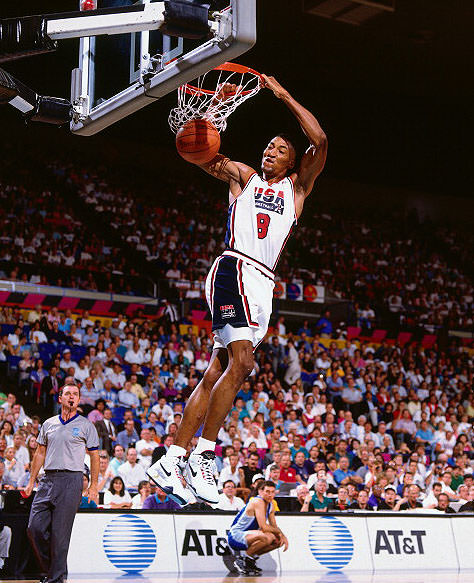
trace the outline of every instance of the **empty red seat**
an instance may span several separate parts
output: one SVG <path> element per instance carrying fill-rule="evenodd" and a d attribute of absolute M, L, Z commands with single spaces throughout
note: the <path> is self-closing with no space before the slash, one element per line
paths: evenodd
<path fill-rule="evenodd" d="M 402 346 L 406 345 L 410 341 L 412 337 L 412 333 L 408 332 L 400 332 L 398 335 L 397 340 L 397 344 L 401 345 Z"/>
<path fill-rule="evenodd" d="M 361 331 L 361 328 L 359 327 L 353 327 L 349 326 L 347 329 L 347 339 L 350 340 L 359 336 Z"/>
<path fill-rule="evenodd" d="M 427 334 L 423 336 L 422 341 L 421 343 L 423 348 L 432 348 L 436 342 L 437 338 L 437 336 L 433 334 Z"/>
<path fill-rule="evenodd" d="M 371 339 L 371 341 L 378 343 L 382 342 L 386 337 L 387 335 L 387 330 L 381 329 L 375 329 L 373 333 Z"/>

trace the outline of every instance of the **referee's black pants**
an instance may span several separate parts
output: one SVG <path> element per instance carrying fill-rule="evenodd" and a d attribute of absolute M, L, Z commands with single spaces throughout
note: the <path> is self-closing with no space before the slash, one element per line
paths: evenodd
<path fill-rule="evenodd" d="M 43 573 L 47 574 L 47 583 L 62 583 L 67 577 L 67 557 L 74 519 L 80 504 L 83 484 L 82 472 L 62 471 L 47 471 L 40 484 L 32 505 L 28 527 L 28 534 Z"/>

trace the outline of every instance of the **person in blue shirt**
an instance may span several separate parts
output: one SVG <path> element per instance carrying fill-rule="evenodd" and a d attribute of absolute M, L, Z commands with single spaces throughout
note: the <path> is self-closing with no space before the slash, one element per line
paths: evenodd
<path fill-rule="evenodd" d="M 303 332 L 300 336 L 300 340 L 298 343 L 297 347 L 298 351 L 303 350 L 306 354 L 306 352 L 311 353 L 312 351 L 312 347 L 308 339 L 307 335 Z"/>
<path fill-rule="evenodd" d="M 330 312 L 326 311 L 323 316 L 319 319 L 316 325 L 317 328 L 321 335 L 329 336 L 332 334 L 333 328 L 330 318 Z"/>
<path fill-rule="evenodd" d="M 338 486 L 345 485 L 347 481 L 352 478 L 353 479 L 357 478 L 355 472 L 349 469 L 349 458 L 346 456 L 342 456 L 339 461 L 339 468 L 335 471 L 333 476 L 335 481 Z"/>
<path fill-rule="evenodd" d="M 89 477 L 89 472 L 84 470 L 83 477 L 83 489 L 80 503 L 79 508 L 85 508 L 90 509 L 97 508 L 96 502 L 92 500 L 88 501 Z"/>
<path fill-rule="evenodd" d="M 243 384 L 241 388 L 238 392 L 236 396 L 236 399 L 241 399 L 246 403 L 252 399 L 252 394 L 251 385 L 250 381 L 246 380 Z"/>
<path fill-rule="evenodd" d="M 161 437 L 166 434 L 164 424 L 158 421 L 158 417 L 155 412 L 151 411 L 148 418 L 147 422 L 143 424 L 142 428 L 153 428 L 158 436 Z"/>
<path fill-rule="evenodd" d="M 122 446 L 126 451 L 132 443 L 136 443 L 140 438 L 135 428 L 133 419 L 127 419 L 124 424 L 124 430 L 118 433 L 116 443 Z"/>
<path fill-rule="evenodd" d="M 300 336 L 304 333 L 307 336 L 312 337 L 312 332 L 310 327 L 309 326 L 309 322 L 308 320 L 304 320 L 302 327 L 297 331 L 297 335 Z"/>
<path fill-rule="evenodd" d="M 289 411 L 288 416 L 284 423 L 284 430 L 287 434 L 291 429 L 301 434 L 305 432 L 302 422 L 297 417 L 297 412 L 293 409 Z"/>
<path fill-rule="evenodd" d="M 309 457 L 309 452 L 302 444 L 301 436 L 299 435 L 295 435 L 294 437 L 293 444 L 290 449 L 292 455 L 292 459 L 294 460 L 296 455 L 298 452 L 302 452 L 304 455 L 305 459 Z"/>
<path fill-rule="evenodd" d="M 166 493 L 157 486 L 155 493 L 147 497 L 143 503 L 142 509 L 147 510 L 180 510 L 181 506 L 177 504 L 174 500 L 170 499 Z"/>
<path fill-rule="evenodd" d="M 426 420 L 422 420 L 420 424 L 420 428 L 418 430 L 415 435 L 415 439 L 417 444 L 422 444 L 425 448 L 429 448 L 432 443 L 434 438 L 434 434 L 430 428 Z"/>

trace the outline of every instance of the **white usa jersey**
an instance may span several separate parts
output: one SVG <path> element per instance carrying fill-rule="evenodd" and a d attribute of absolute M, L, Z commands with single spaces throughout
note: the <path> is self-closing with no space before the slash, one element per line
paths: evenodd
<path fill-rule="evenodd" d="M 274 271 L 277 265 L 284 247 L 297 221 L 295 202 L 294 183 L 288 176 L 278 182 L 271 185 L 255 172 L 249 179 L 239 197 L 229 206 L 227 228 L 225 242 L 227 248 L 241 253 L 253 259 Z"/>

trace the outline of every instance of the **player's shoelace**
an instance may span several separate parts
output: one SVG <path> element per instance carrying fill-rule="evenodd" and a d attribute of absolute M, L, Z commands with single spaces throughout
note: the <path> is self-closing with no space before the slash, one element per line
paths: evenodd
<path fill-rule="evenodd" d="M 203 452 L 200 456 L 199 464 L 204 478 L 206 482 L 210 484 L 215 485 L 214 476 L 214 462 L 215 456 L 214 452 Z"/>
<path fill-rule="evenodd" d="M 173 464 L 175 473 L 179 480 L 181 480 L 182 476 L 181 464 L 181 460 L 180 458 L 176 458 L 176 461 L 173 461 Z"/>

